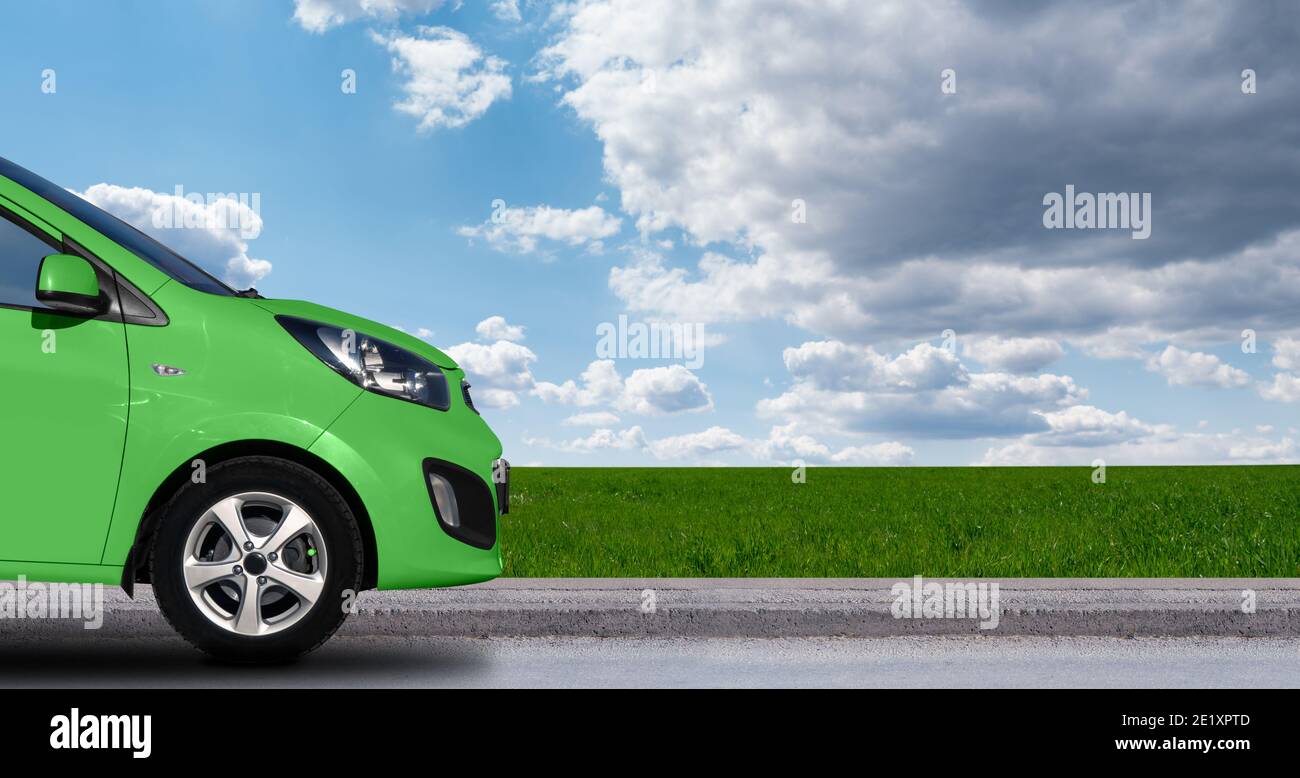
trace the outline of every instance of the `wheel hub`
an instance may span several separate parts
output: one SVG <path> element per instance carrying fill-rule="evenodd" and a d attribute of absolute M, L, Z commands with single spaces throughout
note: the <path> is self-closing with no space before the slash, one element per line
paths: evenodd
<path fill-rule="evenodd" d="M 248 573 L 256 576 L 261 575 L 266 571 L 268 564 L 266 559 L 261 553 L 253 552 L 245 556 L 243 560 L 243 564 Z"/>

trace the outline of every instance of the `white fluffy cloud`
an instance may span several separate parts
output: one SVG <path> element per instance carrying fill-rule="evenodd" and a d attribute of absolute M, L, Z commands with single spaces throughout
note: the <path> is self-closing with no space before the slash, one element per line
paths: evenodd
<path fill-rule="evenodd" d="M 525 326 L 509 325 L 504 317 L 496 315 L 480 321 L 476 326 L 475 330 L 479 338 L 490 341 L 502 340 L 515 342 L 525 340 Z"/>
<path fill-rule="evenodd" d="M 548 441 L 532 440 L 532 444 L 552 447 L 569 453 L 590 453 L 603 450 L 613 450 L 632 451 L 646 448 L 647 442 L 641 426 L 634 426 L 625 430 L 619 431 L 603 428 L 595 430 L 588 436 L 552 445 Z"/>
<path fill-rule="evenodd" d="M 419 119 L 418 129 L 423 132 L 446 127 L 460 127 L 482 116 L 495 101 L 510 98 L 512 90 L 511 77 L 505 72 L 507 63 L 498 57 L 487 55 L 463 33 L 447 27 L 420 26 L 414 35 L 393 32 L 388 34 L 371 33 L 372 39 L 392 53 L 392 70 L 407 79 L 402 86 L 405 98 L 394 104 L 394 109 Z"/>
<path fill-rule="evenodd" d="M 912 448 L 898 442 L 891 441 L 877 444 L 845 448 L 831 457 L 832 461 L 837 464 L 863 466 L 903 466 L 911 463 L 915 454 Z"/>
<path fill-rule="evenodd" d="M 1004 338 L 993 336 L 969 340 L 963 346 L 963 354 L 992 369 L 1015 373 L 1028 373 L 1040 371 L 1064 356 L 1064 348 L 1055 340 L 1041 337 L 1023 338 Z"/>
<path fill-rule="evenodd" d="M 1151 356 L 1147 361 L 1147 368 L 1152 371 L 1162 373 L 1171 386 L 1207 386 L 1221 388 L 1235 388 L 1248 385 L 1251 381 L 1250 376 L 1244 371 L 1223 362 L 1215 355 L 1198 352 L 1191 352 L 1169 345 L 1159 354 Z"/>
<path fill-rule="evenodd" d="M 799 431 L 796 422 L 772 427 L 767 438 L 753 442 L 752 448 L 755 458 L 764 461 L 783 463 L 798 461 L 807 461 L 818 462 L 826 460 L 830 455 L 830 448 L 810 435 Z"/>
<path fill-rule="evenodd" d="M 174 194 L 159 193 L 143 188 L 100 183 L 78 193 L 83 198 L 156 238 L 175 251 L 238 289 L 252 287 L 273 270 L 270 261 L 250 257 L 246 236 L 257 236 L 262 230 L 262 219 L 249 205 L 228 197 L 217 198 L 211 203 L 197 203 Z"/>
<path fill-rule="evenodd" d="M 1138 440 L 1158 435 L 1166 437 L 1172 433 L 1172 428 L 1166 426 L 1158 427 L 1144 423 L 1130 416 L 1125 412 L 1111 413 L 1089 405 L 1076 405 L 1063 410 L 1041 414 L 1050 426 L 1049 431 L 1036 435 L 1034 440 L 1038 445 L 1088 447 L 1103 446 Z"/>
<path fill-rule="evenodd" d="M 859 466 L 900 466 L 910 464 L 915 456 L 911 447 L 895 441 L 846 447 L 833 454 L 830 448 L 809 435 L 800 433 L 791 425 L 773 427 L 766 439 L 751 439 L 725 427 L 715 425 L 704 430 L 649 440 L 641 426 L 633 426 L 619 431 L 605 426 L 583 437 L 556 442 L 543 438 L 529 438 L 527 444 L 572 453 L 591 453 L 601 451 L 644 451 L 658 460 L 680 462 L 687 464 L 718 463 L 724 458 L 743 457 L 742 461 L 755 460 L 763 464 L 820 463 Z"/>
<path fill-rule="evenodd" d="M 1247 435 L 1240 433 L 1199 433 L 1170 433 L 1143 437 L 1104 447 L 1086 447 L 1049 445 L 1030 439 L 988 449 L 982 458 L 974 464 L 988 466 L 1090 466 L 1097 458 L 1109 465 L 1145 466 L 1150 465 L 1189 465 L 1213 463 L 1248 464 L 1279 464 L 1300 462 L 1300 448 L 1292 438 L 1272 439 L 1259 435 Z"/>
<path fill-rule="evenodd" d="M 572 246 L 587 246 L 589 250 L 596 251 L 603 249 L 603 240 L 618 233 L 622 220 L 593 205 L 583 209 L 569 210 L 542 205 L 519 208 L 498 208 L 488 221 L 476 226 L 459 227 L 458 234 L 468 238 L 484 238 L 495 250 L 525 254 L 536 252 L 542 239 Z"/>
<path fill-rule="evenodd" d="M 706 385 L 689 369 L 681 365 L 636 369 L 624 381 L 612 360 L 599 360 L 589 364 L 581 376 L 581 383 L 570 379 L 561 384 L 538 381 L 531 392 L 545 402 L 581 406 L 608 405 L 618 410 L 641 415 L 659 415 L 710 410 L 714 405 Z"/>
<path fill-rule="evenodd" d="M 815 254 L 764 255 L 749 263 L 706 252 L 694 272 L 666 265 L 661 256 L 642 250 L 634 254 L 632 263 L 611 269 L 608 287 L 633 310 L 689 321 L 725 322 L 777 317 L 803 329 L 854 342 L 865 337 L 917 338 L 934 335 L 938 322 L 967 336 L 1048 337 L 1087 343 L 1093 356 L 1133 356 L 1141 344 L 1176 339 L 1237 343 L 1243 326 L 1265 331 L 1300 326 L 1300 266 L 1293 259 L 1300 254 L 1300 230 L 1290 230 L 1267 242 L 1215 260 L 1187 260 L 1155 268 L 1019 267 L 983 254 L 966 260 L 915 259 L 863 276 L 841 269 Z"/>
<path fill-rule="evenodd" d="M 1300 338 L 1284 337 L 1273 342 L 1274 355 L 1271 363 L 1276 367 L 1283 370 L 1300 371 Z"/>
<path fill-rule="evenodd" d="M 530 365 L 537 360 L 537 356 L 525 346 L 505 340 L 499 340 L 493 343 L 464 343 L 449 347 L 444 351 L 461 366 L 474 388 L 473 392 L 476 405 L 494 408 L 509 408 L 519 404 L 517 392 L 531 389 L 535 381 Z"/>
<path fill-rule="evenodd" d="M 1087 395 L 1070 377 L 1048 374 L 1025 376 L 1002 373 L 969 373 L 949 351 L 923 343 L 896 357 L 882 356 L 869 346 L 855 346 L 835 341 L 821 341 L 785 350 L 786 365 L 796 383 L 780 396 L 759 401 L 759 416 L 782 419 L 813 431 L 862 433 L 883 432 L 935 437 L 968 438 L 1017 435 L 1049 429 L 1042 413 L 1076 404 Z"/>
<path fill-rule="evenodd" d="M 619 423 L 620 419 L 616 414 L 605 411 L 595 411 L 575 414 L 564 419 L 561 423 L 567 426 L 598 427 L 611 427 Z"/>
<path fill-rule="evenodd" d="M 642 415 L 658 415 L 682 412 L 694 412 L 712 409 L 713 401 L 706 385 L 689 369 L 681 365 L 668 366 L 633 370 L 625 382 L 623 394 L 615 404 L 619 409 Z"/>
<path fill-rule="evenodd" d="M 1288 373 L 1277 373 L 1271 383 L 1260 385 L 1260 393 L 1265 399 L 1287 403 L 1300 402 L 1300 376 Z"/>
<path fill-rule="evenodd" d="M 543 381 L 538 381 L 531 392 L 545 402 L 585 407 L 616 402 L 623 390 L 623 382 L 612 360 L 599 360 L 589 364 L 580 376 L 581 384 L 571 379 L 559 384 Z"/>
<path fill-rule="evenodd" d="M 492 0 L 490 8 L 494 16 L 502 21 L 517 22 L 522 21 L 522 17 L 519 7 L 518 0 Z"/>
<path fill-rule="evenodd" d="M 321 33 L 338 26 L 360 19 L 371 19 L 383 21 L 393 21 L 403 14 L 429 13 L 439 8 L 445 0 L 295 0 L 294 20 L 302 27 L 310 32 Z"/>
<path fill-rule="evenodd" d="M 1271 382 L 1260 384 L 1258 388 L 1261 396 L 1268 400 L 1288 403 L 1300 402 L 1300 338 L 1283 337 L 1276 340 L 1273 345 L 1274 353 L 1272 365 L 1287 372 L 1276 373 Z"/>
<path fill-rule="evenodd" d="M 742 436 L 728 429 L 718 426 L 714 426 L 702 431 L 659 439 L 648 444 L 653 455 L 660 459 L 675 459 L 698 458 L 719 453 L 739 450 L 747 446 L 747 440 Z"/>
<path fill-rule="evenodd" d="M 927 344 L 919 344 L 909 351 L 893 359 L 880 355 L 870 346 L 857 346 L 835 341 L 816 341 L 785 349 L 783 355 L 786 367 L 794 377 L 811 381 L 821 388 L 835 391 L 869 389 L 934 389 L 966 381 L 969 377 L 965 369 L 950 351 Z"/>
<path fill-rule="evenodd" d="M 1252 434 L 1236 430 L 1227 433 L 1183 432 L 1168 424 L 1148 424 L 1123 412 L 1111 413 L 1092 406 L 1078 405 L 1063 410 L 1044 414 L 1049 430 L 1027 435 L 1010 444 L 989 448 L 976 464 L 994 466 L 1026 466 L 1067 465 L 1090 466 L 1097 458 L 1110 465 L 1251 464 L 1295 463 L 1300 460 L 1300 449 L 1291 437 L 1272 438 L 1273 426 L 1259 425 Z"/>

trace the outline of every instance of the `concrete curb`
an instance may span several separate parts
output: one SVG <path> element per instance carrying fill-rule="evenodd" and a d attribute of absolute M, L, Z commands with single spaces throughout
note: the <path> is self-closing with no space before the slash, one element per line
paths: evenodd
<path fill-rule="evenodd" d="M 1300 636 L 1300 579 L 971 579 L 953 583 L 998 585 L 999 615 L 996 628 L 982 630 L 976 618 L 895 618 L 891 610 L 898 597 L 891 591 L 900 579 L 501 579 L 489 583 L 452 589 L 363 593 L 340 634 L 356 636 L 461 637 L 595 636 L 600 637 L 883 637 L 917 635 L 1158 636 Z M 173 634 L 157 610 L 149 587 L 138 587 L 135 601 L 106 588 L 104 622 L 97 634 L 109 637 Z M 84 633 L 80 622 L 63 620 L 0 620 L 0 638 L 32 639 Z M 1243 611 L 1248 592 L 1254 593 L 1254 613 Z M 952 579 L 925 579 L 925 583 L 950 583 Z"/>

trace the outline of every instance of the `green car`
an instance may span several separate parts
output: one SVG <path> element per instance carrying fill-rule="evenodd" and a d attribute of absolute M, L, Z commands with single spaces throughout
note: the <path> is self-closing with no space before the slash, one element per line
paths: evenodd
<path fill-rule="evenodd" d="M 164 617 L 194 646 L 231 661 L 275 661 L 295 657 L 320 645 L 342 624 L 360 590 L 434 587 L 482 582 L 500 575 L 499 516 L 508 510 L 509 471 L 500 442 L 474 408 L 463 372 L 451 358 L 417 338 L 374 322 L 307 302 L 263 299 L 255 290 L 235 291 L 160 243 L 66 190 L 0 158 L 0 481 L 8 505 L 0 519 L 0 579 L 113 584 L 150 583 Z"/>

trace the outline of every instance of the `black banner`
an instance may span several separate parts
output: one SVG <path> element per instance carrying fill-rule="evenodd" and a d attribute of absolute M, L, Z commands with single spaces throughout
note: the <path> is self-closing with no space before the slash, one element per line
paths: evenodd
<path fill-rule="evenodd" d="M 203 765 L 233 769 L 259 763 L 318 764 L 323 756 L 442 760 L 470 754 L 553 754 L 557 748 L 624 750 L 660 759 L 685 750 L 723 751 L 741 761 L 778 752 L 841 752 L 844 756 L 922 758 L 927 765 L 1004 764 L 1026 759 L 1045 767 L 1092 763 L 1233 762 L 1263 757 L 1275 760 L 1292 752 L 1295 741 L 1291 693 L 1266 691 L 761 691 L 512 691 L 269 689 L 111 690 L 6 690 L 0 720 L 0 740 L 9 758 L 36 759 L 43 764 L 93 761 Z"/>

